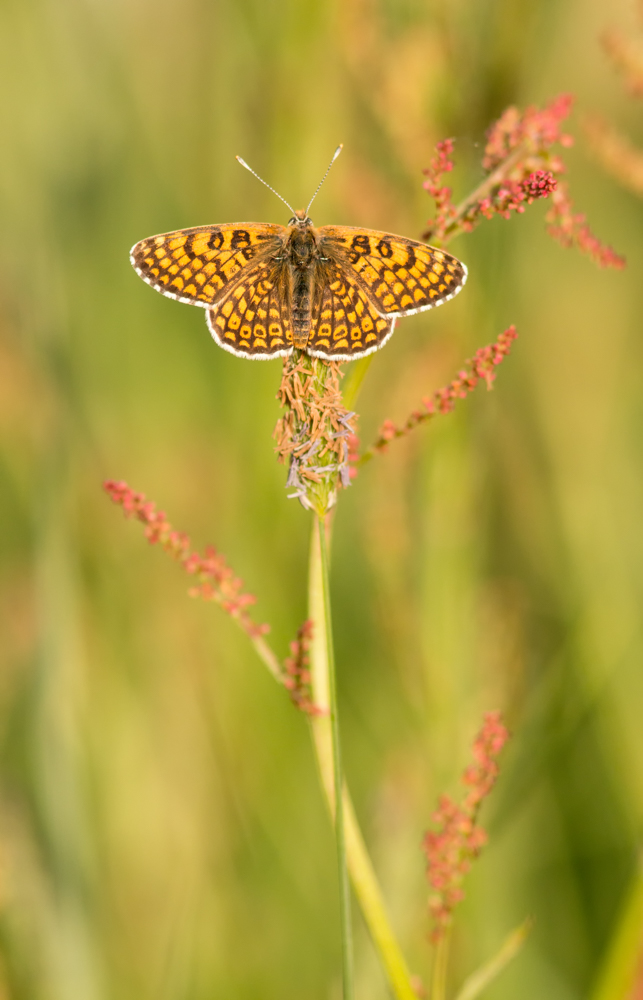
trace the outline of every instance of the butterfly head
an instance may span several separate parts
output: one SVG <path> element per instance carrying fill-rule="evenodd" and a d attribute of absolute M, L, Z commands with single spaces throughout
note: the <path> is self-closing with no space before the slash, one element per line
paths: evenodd
<path fill-rule="evenodd" d="M 312 226 L 312 221 L 307 214 L 307 210 L 297 210 L 294 215 L 289 221 L 288 226 L 297 226 L 301 229 L 305 229 Z"/>

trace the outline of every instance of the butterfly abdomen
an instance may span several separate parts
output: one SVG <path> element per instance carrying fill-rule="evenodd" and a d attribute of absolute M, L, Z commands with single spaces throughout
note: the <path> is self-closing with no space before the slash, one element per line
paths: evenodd
<path fill-rule="evenodd" d="M 316 243 L 310 228 L 302 229 L 297 226 L 291 236 L 289 250 L 289 258 L 291 279 L 292 327 L 294 347 L 302 350 L 306 348 L 310 332 L 313 291 L 313 262 L 316 252 Z"/>

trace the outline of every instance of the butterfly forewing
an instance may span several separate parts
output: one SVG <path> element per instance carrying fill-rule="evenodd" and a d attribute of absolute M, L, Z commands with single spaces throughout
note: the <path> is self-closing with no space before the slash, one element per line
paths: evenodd
<path fill-rule="evenodd" d="M 206 308 L 225 296 L 227 288 L 239 278 L 244 269 L 257 257 L 274 257 L 282 246 L 283 226 L 266 224 L 240 224 L 196 227 L 151 237 L 141 241 L 133 247 L 130 256 L 133 266 L 141 277 L 156 290 L 180 301 Z"/>
<path fill-rule="evenodd" d="M 350 227 L 325 226 L 320 229 L 320 252 L 342 263 L 355 273 L 378 312 L 385 315 L 399 317 L 432 308 L 452 298 L 464 285 L 467 275 L 466 266 L 445 251 L 402 237 L 382 232 Z"/>
<path fill-rule="evenodd" d="M 239 356 L 259 358 L 290 354 L 292 347 L 292 330 L 290 320 L 290 285 L 287 271 L 282 261 L 266 258 L 261 258 L 249 264 L 228 290 L 224 292 L 214 309 L 209 309 L 207 315 L 208 326 L 216 342 L 225 349 Z"/>
<path fill-rule="evenodd" d="M 465 266 L 445 251 L 387 233 L 357 228 L 328 226 L 316 230 L 301 213 L 287 227 L 271 224 L 246 223 L 196 227 L 151 237 L 133 246 L 130 260 L 141 277 L 156 290 L 179 301 L 207 308 L 207 324 L 217 344 L 243 358 L 265 358 L 289 354 L 293 349 L 293 314 L 297 319 L 297 342 L 310 355 L 331 360 L 349 360 L 370 354 L 384 344 L 392 334 L 397 317 L 428 309 L 452 298 L 464 284 L 467 274 Z"/>
<path fill-rule="evenodd" d="M 310 334 L 306 350 L 310 355 L 333 360 L 350 360 L 371 353 L 379 348 L 392 335 L 395 319 L 381 316 L 361 286 L 358 279 L 344 266 L 329 260 L 318 265 L 314 278 L 314 292 Z"/>

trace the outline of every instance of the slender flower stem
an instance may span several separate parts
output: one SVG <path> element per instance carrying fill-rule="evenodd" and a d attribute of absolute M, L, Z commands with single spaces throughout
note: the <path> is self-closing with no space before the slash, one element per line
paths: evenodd
<path fill-rule="evenodd" d="M 353 952 L 350 889 L 348 875 L 344 818 L 343 787 L 344 787 L 337 702 L 336 678 L 329 584 L 328 549 L 326 536 L 325 519 L 319 515 L 317 519 L 318 525 L 322 590 L 324 609 L 324 623 L 328 669 L 328 681 L 333 759 L 335 829 L 338 859 L 342 945 L 342 966 L 343 996 L 344 1000 L 354 1000 Z"/>
<path fill-rule="evenodd" d="M 445 931 L 435 944 L 430 999 L 431 1000 L 445 1000 L 446 996 L 446 984 L 448 963 L 449 943 L 449 932 Z"/>
<path fill-rule="evenodd" d="M 419 1000 L 412 986 L 408 968 L 388 918 L 381 891 L 358 824 L 348 789 L 344 782 L 343 797 L 344 831 L 348 869 L 357 900 L 388 979 L 395 1000 Z M 330 707 L 330 677 L 327 635 L 325 627 L 325 590 L 323 584 L 321 560 L 320 533 L 314 520 L 311 541 L 309 580 L 309 607 L 308 616 L 315 624 L 310 651 L 311 682 L 314 702 L 323 712 L 309 719 L 322 785 L 331 815 L 334 816 L 336 804 Z M 330 533 L 327 520 L 326 537 Z"/>

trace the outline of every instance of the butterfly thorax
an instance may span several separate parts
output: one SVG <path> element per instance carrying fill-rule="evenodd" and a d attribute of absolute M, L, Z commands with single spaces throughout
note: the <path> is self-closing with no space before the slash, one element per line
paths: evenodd
<path fill-rule="evenodd" d="M 288 264 L 292 310 L 292 322 L 293 342 L 295 347 L 302 350 L 306 348 L 310 332 L 314 285 L 315 262 L 318 256 L 319 235 L 304 211 L 298 211 L 289 224 L 284 251 L 284 256 Z"/>

